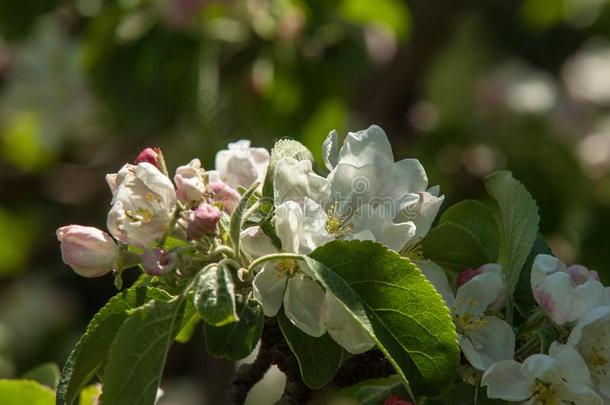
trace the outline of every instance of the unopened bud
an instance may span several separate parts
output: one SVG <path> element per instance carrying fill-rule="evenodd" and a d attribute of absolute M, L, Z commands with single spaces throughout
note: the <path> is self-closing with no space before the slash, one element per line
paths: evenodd
<path fill-rule="evenodd" d="M 459 273 L 457 277 L 457 286 L 458 288 L 470 281 L 471 279 L 480 274 L 480 272 L 479 271 L 474 269 L 468 268 Z"/>
<path fill-rule="evenodd" d="M 78 225 L 68 225 L 58 229 L 56 233 L 58 239 L 61 243 L 62 260 L 73 269 L 78 274 L 85 277 L 98 277 L 112 271 L 119 253 L 118 247 L 112 238 L 106 233 L 96 228 Z"/>
<path fill-rule="evenodd" d="M 240 199 L 240 196 L 238 192 L 227 184 L 223 182 L 213 182 L 208 185 L 207 192 L 211 199 L 216 202 L 221 203 L 224 211 L 228 213 L 232 213 L 236 207 Z"/>
<path fill-rule="evenodd" d="M 576 264 L 568 267 L 567 271 L 570 277 L 571 283 L 575 286 L 581 285 L 590 280 L 599 281 L 599 274 L 595 271 L 590 271 L 585 267 L 581 265 Z"/>
<path fill-rule="evenodd" d="M 160 163 L 160 156 L 161 152 L 159 147 L 147 147 L 138 154 L 134 161 L 135 166 L 136 165 L 142 162 L 146 162 L 151 164 L 155 166 L 159 169 L 161 168 Z"/>
<path fill-rule="evenodd" d="M 165 274 L 174 269 L 176 265 L 176 258 L 175 254 L 166 252 L 160 248 L 155 248 L 157 249 L 146 250 L 142 256 L 142 264 L 145 272 L 150 275 L 157 276 Z"/>
<path fill-rule="evenodd" d="M 186 231 L 188 239 L 192 240 L 196 240 L 205 235 L 213 235 L 216 231 L 217 225 L 221 217 L 221 211 L 216 207 L 206 203 L 203 203 L 189 214 L 187 224 Z"/>

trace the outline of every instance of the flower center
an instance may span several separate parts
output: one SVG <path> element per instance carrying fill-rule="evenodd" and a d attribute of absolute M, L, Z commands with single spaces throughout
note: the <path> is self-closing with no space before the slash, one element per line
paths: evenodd
<path fill-rule="evenodd" d="M 138 208 L 135 212 L 131 210 L 126 210 L 125 212 L 126 216 L 130 219 L 132 223 L 136 223 L 147 224 L 151 222 L 153 218 L 153 213 L 149 210 L 142 208 Z"/>
<path fill-rule="evenodd" d="M 589 360 L 589 364 L 594 374 L 601 375 L 607 376 L 607 369 L 610 362 L 610 359 L 606 356 L 605 351 L 603 347 L 593 347 L 591 350 Z"/>
<path fill-rule="evenodd" d="M 467 333 L 479 329 L 485 325 L 488 321 L 481 316 L 475 316 L 468 312 L 457 316 L 457 320 L 458 326 L 463 332 Z"/>
<path fill-rule="evenodd" d="M 353 225 L 349 223 L 349 219 L 346 215 L 339 213 L 337 207 L 336 203 L 332 203 L 327 210 L 327 220 L 325 226 L 326 231 L 330 234 L 339 236 L 343 236 L 351 232 Z"/>
<path fill-rule="evenodd" d="M 298 265 L 296 261 L 292 259 L 280 259 L 276 264 L 276 269 L 280 275 L 285 275 L 288 277 L 293 277 L 296 273 L 298 269 Z"/>
<path fill-rule="evenodd" d="M 544 383 L 538 382 L 535 386 L 533 391 L 533 395 L 532 399 L 534 399 L 533 405 L 560 405 L 560 401 L 555 392 L 552 386 Z"/>

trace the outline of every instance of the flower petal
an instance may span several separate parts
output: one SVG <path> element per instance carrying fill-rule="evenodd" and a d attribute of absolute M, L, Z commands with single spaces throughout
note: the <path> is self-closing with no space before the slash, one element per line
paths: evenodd
<path fill-rule="evenodd" d="M 584 360 L 578 352 L 572 346 L 561 344 L 557 342 L 553 342 L 549 349 L 549 355 L 555 359 L 556 359 L 561 370 L 562 376 L 570 383 L 590 385 L 591 384 L 590 371 Z"/>
<path fill-rule="evenodd" d="M 536 380 L 536 379 L 548 384 L 558 383 L 562 381 L 562 376 L 559 364 L 554 358 L 544 354 L 534 354 L 526 359 L 521 367 L 521 371 L 525 377 L 531 380 Z"/>
<path fill-rule="evenodd" d="M 566 270 L 565 264 L 563 264 L 560 260 L 553 256 L 545 254 L 540 254 L 535 257 L 532 267 L 531 271 L 530 280 L 532 291 L 543 282 L 547 276 L 558 271 L 562 271 Z"/>
<path fill-rule="evenodd" d="M 325 315 L 327 331 L 332 338 L 347 351 L 353 354 L 357 354 L 365 352 L 374 347 L 375 343 L 366 332 L 337 298 L 327 291 L 325 304 L 326 308 Z"/>
<path fill-rule="evenodd" d="M 400 251 L 405 245 L 415 234 L 415 226 L 412 222 L 398 223 L 394 223 L 389 209 L 384 205 L 379 205 L 375 207 L 368 204 L 364 204 L 359 207 L 352 217 L 351 222 L 353 226 L 353 232 L 357 233 L 367 229 L 375 236 L 375 240 L 396 251 Z"/>
<path fill-rule="evenodd" d="M 320 203 L 327 201 L 330 195 L 330 184 L 327 179 L 316 174 L 313 171 L 311 162 L 307 160 L 303 160 L 299 161 L 290 157 L 284 157 L 276 165 L 273 184 L 275 204 L 280 204 L 288 200 L 292 200 L 300 202 L 306 197 Z"/>
<path fill-rule="evenodd" d="M 282 243 L 282 249 L 284 252 L 295 253 L 299 253 L 300 243 L 300 239 L 303 232 L 303 213 L 301 207 L 295 201 L 287 201 L 276 207 L 274 220 L 274 224 L 277 235 Z"/>
<path fill-rule="evenodd" d="M 326 168 L 331 172 L 338 162 L 339 156 L 338 135 L 336 130 L 332 130 L 327 136 L 323 143 L 322 148 L 323 157 L 325 164 Z"/>
<path fill-rule="evenodd" d="M 501 399 L 509 401 L 524 401 L 532 396 L 534 387 L 534 380 L 526 378 L 521 371 L 521 364 L 513 360 L 506 360 L 495 363 L 487 369 L 482 378 L 481 385 L 487 387 L 487 396 L 492 399 Z"/>
<path fill-rule="evenodd" d="M 266 316 L 276 316 L 282 304 L 286 289 L 287 277 L 279 272 L 277 270 L 274 263 L 268 263 L 263 268 L 254 278 L 252 283 L 253 287 L 253 292 L 254 298 L 260 302 L 263 308 L 263 311 Z"/>
<path fill-rule="evenodd" d="M 558 324 L 561 325 L 570 320 L 571 316 L 571 299 L 573 292 L 569 275 L 564 272 L 556 272 L 547 276 L 533 291 L 533 295 L 536 301 L 541 307 L 547 311 L 551 319 Z"/>
<path fill-rule="evenodd" d="M 339 163 L 347 163 L 356 166 L 361 166 L 383 162 L 394 162 L 394 159 L 390 143 L 383 129 L 376 125 L 372 125 L 368 129 L 348 133 L 339 152 Z"/>
<path fill-rule="evenodd" d="M 570 313 L 568 319 L 570 322 L 578 319 L 589 310 L 603 305 L 605 300 L 605 295 L 604 286 L 599 281 L 593 280 L 589 280 L 583 284 L 579 285 L 574 288 L 570 304 Z"/>
<path fill-rule="evenodd" d="M 318 337 L 322 336 L 326 331 L 323 314 L 325 293 L 321 286 L 313 280 L 300 274 L 293 277 L 289 278 L 284 299 L 284 310 L 287 317 L 296 326 L 304 332 L 311 336 Z"/>
<path fill-rule="evenodd" d="M 501 275 L 493 272 L 478 274 L 458 289 L 456 296 L 456 306 L 455 311 L 459 316 L 467 313 L 473 316 L 478 316 L 481 314 L 505 292 L 505 284 Z"/>
<path fill-rule="evenodd" d="M 429 231 L 433 223 L 444 200 L 444 196 L 438 197 L 426 192 L 415 194 L 416 198 L 404 199 L 400 206 L 400 211 L 395 220 L 399 222 L 408 221 L 413 221 L 416 227 L 416 231 L 414 237 L 409 244 L 412 244 L 423 238 Z"/>
<path fill-rule="evenodd" d="M 253 259 L 270 254 L 277 253 L 278 249 L 274 246 L 270 237 L 265 234 L 259 226 L 252 226 L 254 227 L 249 227 L 243 230 L 240 235 L 240 246 L 244 253 L 251 259 Z"/>
<path fill-rule="evenodd" d="M 511 326 L 506 322 L 494 316 L 484 316 L 484 325 L 468 332 L 467 336 L 471 340 L 473 348 L 478 355 L 471 360 L 465 351 L 464 353 L 471 364 L 477 369 L 484 370 L 491 366 L 492 364 L 502 360 L 508 360 L 513 358 L 515 350 L 515 336 Z"/>

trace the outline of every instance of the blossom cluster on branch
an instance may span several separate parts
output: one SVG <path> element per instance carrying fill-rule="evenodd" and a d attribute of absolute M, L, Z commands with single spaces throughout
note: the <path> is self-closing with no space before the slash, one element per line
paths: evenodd
<path fill-rule="evenodd" d="M 96 316 L 65 367 L 58 394 L 61 403 L 72 403 L 75 393 L 98 370 L 105 397 L 125 403 L 153 403 L 161 374 L 141 388 L 136 380 L 116 383 L 112 376 L 121 374 L 117 353 L 139 359 L 133 348 L 121 346 L 121 334 L 134 334 L 128 324 L 146 321 L 130 317 L 134 308 L 152 319 L 163 310 L 171 311 L 171 322 L 162 331 L 170 337 L 165 348 L 199 322 L 203 324 L 209 352 L 236 361 L 253 352 L 263 333 L 264 317 L 277 319 L 281 333 L 298 362 L 301 374 L 297 381 L 314 391 L 323 388 L 347 359 L 378 349 L 397 372 L 379 396 L 379 403 L 435 403 L 454 388 L 473 396 L 474 403 L 493 399 L 530 404 L 610 405 L 610 288 L 602 286 L 597 273 L 578 265 L 567 266 L 553 256 L 537 231 L 538 211 L 527 190 L 507 172 L 499 172 L 485 181 L 494 205 L 471 200 L 449 207 L 434 224 L 444 198 L 437 187 L 429 187 L 426 172 L 417 159 L 395 160 L 387 135 L 377 126 L 347 134 L 341 142 L 333 130 L 322 144 L 323 167 L 317 167 L 309 150 L 294 140 L 280 140 L 270 152 L 241 139 L 216 155 L 215 169 L 204 168 L 198 158 L 176 169 L 172 182 L 161 150 L 149 147 L 106 179 L 112 195 L 106 231 L 82 225 L 66 225 L 57 230 L 64 262 L 83 277 L 98 277 L 112 272 L 118 289 L 122 289 L 121 272 L 134 266 L 143 270 L 139 280 L 128 291 L 142 289 L 146 301 L 134 304 L 124 295 L 127 319 L 109 334 L 109 350 L 98 363 L 85 364 L 83 349 L 102 326 L 103 310 Z M 163 368 L 166 355 L 145 367 Z M 141 390 L 136 402 L 129 393 Z M 312 372 L 311 361 L 322 364 Z M 216 346 L 217 340 L 231 343 Z"/>

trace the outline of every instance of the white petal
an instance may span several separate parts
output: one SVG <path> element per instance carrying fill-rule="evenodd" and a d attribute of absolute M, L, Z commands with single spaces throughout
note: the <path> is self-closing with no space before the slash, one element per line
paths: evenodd
<path fill-rule="evenodd" d="M 356 166 L 360 166 L 383 162 L 393 162 L 394 160 L 390 143 L 384 131 L 376 125 L 372 125 L 368 129 L 355 132 L 349 132 L 339 152 L 339 163 L 347 163 Z"/>
<path fill-rule="evenodd" d="M 570 310 L 568 320 L 572 321 L 576 320 L 589 310 L 600 306 L 604 304 L 605 296 L 604 286 L 599 281 L 593 280 L 589 280 L 583 284 L 579 285 L 574 288 L 570 306 Z"/>
<path fill-rule="evenodd" d="M 378 167 L 372 164 L 361 166 L 356 166 L 346 163 L 339 163 L 327 177 L 331 185 L 331 196 L 333 200 L 337 205 L 336 209 L 348 216 L 353 213 L 358 206 L 366 204 L 383 203 L 382 196 L 379 192 L 380 183 L 377 179 L 382 178 Z"/>
<path fill-rule="evenodd" d="M 290 157 L 285 157 L 278 162 L 275 169 L 274 179 L 273 183 L 275 204 L 278 205 L 287 200 L 293 200 L 298 202 L 302 202 L 303 198 L 307 197 L 319 203 L 328 202 L 330 194 L 330 184 L 328 180 L 314 173 L 311 162 L 307 160 L 303 160 L 299 161 Z"/>
<path fill-rule="evenodd" d="M 384 181 L 381 185 L 381 195 L 385 196 L 389 196 L 399 202 L 405 195 L 422 192 L 426 192 L 428 181 L 427 175 L 421 163 L 416 159 L 404 159 L 394 163 L 384 165 L 378 164 L 381 170 Z"/>
<path fill-rule="evenodd" d="M 484 316 L 485 323 L 480 327 L 468 332 L 468 336 L 472 343 L 474 349 L 478 354 L 477 359 L 475 364 L 466 356 L 473 366 L 481 370 L 485 370 L 494 363 L 503 360 L 508 360 L 513 358 L 515 349 L 515 337 L 511 326 L 506 322 L 494 316 Z"/>
<path fill-rule="evenodd" d="M 326 168 L 331 172 L 338 162 L 339 156 L 338 135 L 336 130 L 332 130 L 327 136 L 323 143 L 322 148 L 323 157 L 325 164 Z"/>
<path fill-rule="evenodd" d="M 561 370 L 557 361 L 553 358 L 547 355 L 541 354 L 534 354 L 526 359 L 521 367 L 521 371 L 526 378 L 533 380 L 537 379 L 548 384 L 556 383 L 562 381 Z"/>
<path fill-rule="evenodd" d="M 167 207 L 170 211 L 176 200 L 176 194 L 174 186 L 169 178 L 162 173 L 156 166 L 146 162 L 142 162 L 137 165 L 135 175 L 146 187 L 161 197 L 163 205 Z"/>
<path fill-rule="evenodd" d="M 275 211 L 274 224 L 277 235 L 282 243 L 282 249 L 284 252 L 295 253 L 299 253 L 300 239 L 303 232 L 303 213 L 301 207 L 295 201 L 286 201 L 278 206 Z"/>
<path fill-rule="evenodd" d="M 433 223 L 444 200 L 444 196 L 438 197 L 426 192 L 422 192 L 415 194 L 418 198 L 410 199 L 406 199 L 404 203 L 400 207 L 400 212 L 395 221 L 413 221 L 416 227 L 416 231 L 415 236 L 410 243 L 411 244 L 420 240 L 428 233 Z"/>
<path fill-rule="evenodd" d="M 325 315 L 327 331 L 332 338 L 347 351 L 353 354 L 358 354 L 370 350 L 375 344 L 363 327 L 359 324 L 344 306 L 331 293 L 326 292 L 326 308 Z"/>
<path fill-rule="evenodd" d="M 542 308 L 546 310 L 552 320 L 558 324 L 561 325 L 570 320 L 571 314 L 570 302 L 573 292 L 569 275 L 564 272 L 556 272 L 547 276 L 533 291 L 533 295 L 536 301 Z"/>
<path fill-rule="evenodd" d="M 455 312 L 459 315 L 467 313 L 476 316 L 481 314 L 493 303 L 498 299 L 505 290 L 505 285 L 501 274 L 491 272 L 480 274 L 474 277 L 469 281 L 457 289 L 456 300 L 456 307 Z"/>
<path fill-rule="evenodd" d="M 448 307 L 452 307 L 454 305 L 455 297 L 445 272 L 442 268 L 432 261 L 428 260 L 419 260 L 414 262 L 443 298 Z"/>
<path fill-rule="evenodd" d="M 251 260 L 259 257 L 278 252 L 278 249 L 273 244 L 270 237 L 268 237 L 258 225 L 244 229 L 241 233 L 240 238 L 240 245 L 242 249 Z"/>
<path fill-rule="evenodd" d="M 553 342 L 549 349 L 549 355 L 555 359 L 556 359 L 561 371 L 562 375 L 569 383 L 584 384 L 591 384 L 591 381 L 589 369 L 584 360 L 578 352 L 572 346 L 561 344 L 557 342 Z"/>
<path fill-rule="evenodd" d="M 535 257 L 532 267 L 530 278 L 531 286 L 532 290 L 533 290 L 544 281 L 547 276 L 558 271 L 563 271 L 565 268 L 565 266 L 560 260 L 553 256 L 544 254 L 540 254 Z"/>
<path fill-rule="evenodd" d="M 276 316 L 282 304 L 286 289 L 287 277 L 281 274 L 277 271 L 274 263 L 268 263 L 263 268 L 254 278 L 252 283 L 253 287 L 253 294 L 255 299 L 259 301 L 262 305 L 265 316 Z"/>
<path fill-rule="evenodd" d="M 323 289 L 313 280 L 300 274 L 293 277 L 289 278 L 284 299 L 284 310 L 286 315 L 292 323 L 304 332 L 311 336 L 318 337 L 322 336 L 326 331 L 323 314 L 325 293 Z"/>
<path fill-rule="evenodd" d="M 586 385 L 582 384 L 568 383 L 562 383 L 554 386 L 558 397 L 565 401 L 570 401 L 576 405 L 602 405 L 603 402 L 599 395 L 595 393 L 595 391 Z"/>
<path fill-rule="evenodd" d="M 528 399 L 533 394 L 534 384 L 534 380 L 528 379 L 521 373 L 521 365 L 517 362 L 513 360 L 506 360 L 493 364 L 483 375 L 481 385 L 487 387 L 487 397 L 494 399 L 501 399 L 509 401 L 523 401 Z"/>
<path fill-rule="evenodd" d="M 598 322 L 610 321 L 610 306 L 602 306 L 597 308 L 592 309 L 582 316 L 576 324 L 570 335 L 568 339 L 568 344 L 573 346 L 577 346 L 580 342 L 583 337 L 585 337 L 585 332 L 593 325 Z"/>
<path fill-rule="evenodd" d="M 415 227 L 412 222 L 398 223 L 394 223 L 390 211 L 385 205 L 381 205 L 374 207 L 368 204 L 364 204 L 358 208 L 351 219 L 351 223 L 353 226 L 353 232 L 357 233 L 368 229 L 375 237 L 376 241 L 396 251 L 400 251 L 415 233 Z"/>
<path fill-rule="evenodd" d="M 303 232 L 300 243 L 300 251 L 304 254 L 308 254 L 316 248 L 334 239 L 334 236 L 330 235 L 326 229 L 326 225 L 328 217 L 326 212 L 321 205 L 308 198 L 305 198 L 302 209 L 303 211 Z"/>

